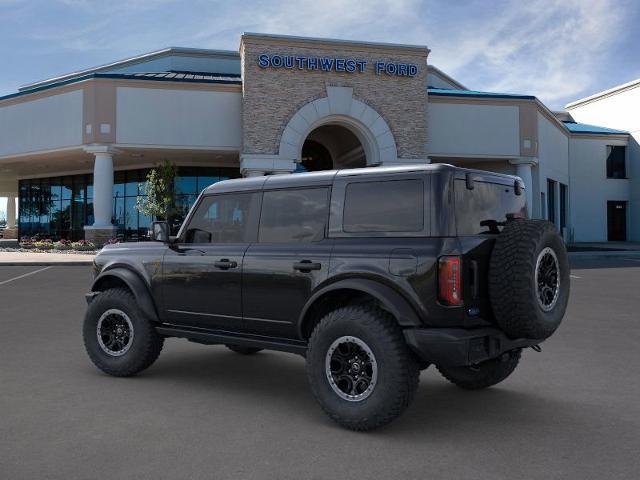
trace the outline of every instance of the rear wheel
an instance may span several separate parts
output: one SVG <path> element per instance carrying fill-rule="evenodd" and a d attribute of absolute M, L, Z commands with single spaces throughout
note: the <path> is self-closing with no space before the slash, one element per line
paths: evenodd
<path fill-rule="evenodd" d="M 230 350 L 237 353 L 244 355 L 251 355 L 259 352 L 262 350 L 261 348 L 251 347 L 242 346 L 233 344 L 225 344 L 226 347 Z"/>
<path fill-rule="evenodd" d="M 521 356 L 521 350 L 519 349 L 504 354 L 498 358 L 489 360 L 473 366 L 453 367 L 447 367 L 437 366 L 438 371 L 448 380 L 452 383 L 464 389 L 471 390 L 476 390 L 489 387 L 501 382 L 507 378 L 514 371 L 518 364 Z"/>
<path fill-rule="evenodd" d="M 409 405 L 417 389 L 419 378 L 419 365 L 405 343 L 401 330 L 390 314 L 374 306 L 354 305 L 338 309 L 326 315 L 314 329 L 310 339 L 307 355 L 307 371 L 313 394 L 325 412 L 335 421 L 344 427 L 354 430 L 363 431 L 374 429 L 390 422 L 399 416 Z"/>
<path fill-rule="evenodd" d="M 147 368 L 158 358 L 163 346 L 164 338 L 158 334 L 152 324 L 139 309 L 134 296 L 129 290 L 121 288 L 113 288 L 105 291 L 96 296 L 88 306 L 83 325 L 83 337 L 86 350 L 93 363 L 102 371 L 114 376 L 131 376 Z"/>

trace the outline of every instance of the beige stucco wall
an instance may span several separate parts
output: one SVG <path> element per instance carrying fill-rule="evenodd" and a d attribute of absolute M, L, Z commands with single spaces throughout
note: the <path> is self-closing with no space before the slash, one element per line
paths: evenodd
<path fill-rule="evenodd" d="M 394 137 L 399 158 L 426 159 L 427 101 L 426 82 L 428 49 L 412 47 L 385 47 L 347 42 L 326 44 L 312 41 L 286 39 L 279 41 L 269 37 L 243 36 L 241 51 L 243 78 L 243 114 L 242 123 L 243 135 L 242 150 L 244 154 L 278 155 L 281 136 L 289 120 L 304 105 L 314 100 L 327 97 L 327 86 L 349 87 L 353 89 L 353 98 L 365 103 L 383 117 L 389 126 Z M 289 55 L 340 58 L 356 58 L 369 61 L 364 73 L 343 73 L 280 68 L 261 68 L 258 64 L 258 56 L 263 53 Z M 414 77 L 376 75 L 374 65 L 376 61 L 417 64 L 419 70 Z"/>

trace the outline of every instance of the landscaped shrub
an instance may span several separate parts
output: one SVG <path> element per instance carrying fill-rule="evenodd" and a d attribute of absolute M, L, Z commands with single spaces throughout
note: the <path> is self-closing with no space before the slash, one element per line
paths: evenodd
<path fill-rule="evenodd" d="M 72 249 L 79 251 L 89 251 L 94 250 L 96 249 L 96 245 L 92 242 L 85 240 L 80 240 L 76 242 L 72 242 L 71 245 Z"/>
<path fill-rule="evenodd" d="M 57 250 L 71 250 L 72 248 L 72 242 L 69 240 L 61 239 L 61 240 L 54 242 L 54 249 Z"/>
<path fill-rule="evenodd" d="M 44 240 L 39 240 L 32 243 L 34 248 L 40 249 L 43 250 L 50 250 L 54 248 L 54 244 L 52 240 L 48 239 Z"/>

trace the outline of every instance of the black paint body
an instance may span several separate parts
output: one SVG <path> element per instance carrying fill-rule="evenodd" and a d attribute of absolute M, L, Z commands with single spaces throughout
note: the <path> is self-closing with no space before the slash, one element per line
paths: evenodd
<path fill-rule="evenodd" d="M 434 361 L 433 341 L 462 342 L 464 349 L 475 331 L 501 339 L 506 348 L 514 346 L 495 326 L 488 297 L 487 280 L 489 260 L 500 222 L 504 222 L 508 214 L 526 215 L 523 187 L 517 177 L 463 169 L 445 165 L 374 168 L 252 178 L 219 182 L 204 191 L 192 209 L 176 239 L 168 244 L 150 242 L 107 246 L 95 257 L 96 279 L 91 291 L 100 291 L 119 282 L 132 290 L 145 314 L 156 323 L 161 334 L 188 338 L 203 343 L 236 343 L 295 352 L 304 354 L 315 313 L 331 295 L 333 299 L 361 297 L 372 299 L 392 313 L 403 328 L 408 344 L 427 361 Z M 345 196 L 350 185 L 368 181 L 380 202 L 385 202 L 385 183 L 399 180 L 419 181 L 424 193 L 424 216 L 415 220 L 422 228 L 409 232 L 344 232 Z M 326 188 L 330 199 L 323 235 L 314 241 L 285 243 L 266 243 L 259 240 L 262 196 L 271 190 Z M 257 211 L 250 212 L 252 230 L 241 243 L 186 243 L 191 217 L 206 197 L 250 192 L 257 194 Z M 462 256 L 462 274 L 463 306 L 443 306 L 438 300 L 438 258 L 445 255 Z M 468 351 L 461 357 L 439 360 L 444 363 L 470 363 Z M 490 352 L 482 355 L 489 357 L 500 353 Z"/>

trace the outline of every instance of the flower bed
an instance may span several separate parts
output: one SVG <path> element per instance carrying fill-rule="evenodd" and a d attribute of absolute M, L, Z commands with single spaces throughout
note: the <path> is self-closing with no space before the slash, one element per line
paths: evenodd
<path fill-rule="evenodd" d="M 7 252 L 25 252 L 48 253 L 64 253 L 75 254 L 79 253 L 86 254 L 93 254 L 97 253 L 98 248 L 94 243 L 85 240 L 73 241 L 63 239 L 56 241 L 50 239 L 46 239 L 34 237 L 24 237 L 20 239 L 18 248 L 0 248 L 0 251 Z M 111 240 L 107 243 L 117 243 Z"/>

